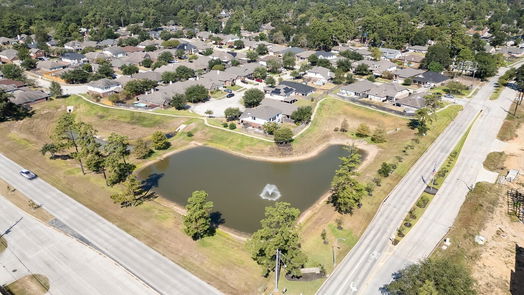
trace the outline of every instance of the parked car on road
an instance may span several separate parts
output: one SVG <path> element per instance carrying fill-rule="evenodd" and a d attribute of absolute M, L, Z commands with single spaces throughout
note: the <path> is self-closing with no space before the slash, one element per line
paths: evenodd
<path fill-rule="evenodd" d="M 223 90 L 228 93 L 233 93 L 233 90 L 226 88 Z"/>
<path fill-rule="evenodd" d="M 229 93 L 225 96 L 228 98 L 230 98 L 234 96 L 234 93 Z"/>
<path fill-rule="evenodd" d="M 37 177 L 34 173 L 28 170 L 24 169 L 19 172 L 20 174 L 21 175 L 30 180 L 31 180 Z"/>

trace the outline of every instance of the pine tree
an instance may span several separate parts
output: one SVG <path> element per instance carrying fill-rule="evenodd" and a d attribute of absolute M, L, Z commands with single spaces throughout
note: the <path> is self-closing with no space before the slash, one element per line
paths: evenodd
<path fill-rule="evenodd" d="M 188 200 L 186 207 L 187 213 L 183 218 L 184 226 L 184 232 L 188 235 L 194 240 L 197 240 L 207 236 L 213 234 L 213 228 L 211 219 L 210 214 L 213 207 L 213 202 L 207 200 L 208 194 L 204 191 L 194 191 L 192 195 Z"/>

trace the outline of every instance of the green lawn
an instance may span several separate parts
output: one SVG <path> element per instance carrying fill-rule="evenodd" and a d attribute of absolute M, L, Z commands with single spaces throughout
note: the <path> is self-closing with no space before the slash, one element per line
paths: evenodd
<path fill-rule="evenodd" d="M 173 119 L 168 117 L 156 116 L 149 114 L 134 112 L 126 110 L 120 110 L 102 107 L 88 102 L 76 95 L 73 95 L 65 99 L 67 105 L 75 107 L 75 114 L 79 113 L 83 116 L 88 116 L 93 117 L 99 120 L 115 120 L 144 127 L 153 127 L 159 124 L 164 123 Z M 56 101 L 62 104 L 64 100 L 60 99 Z"/>
<path fill-rule="evenodd" d="M 495 90 L 490 97 L 490 100 L 496 100 L 501 96 L 499 95 L 503 92 L 502 91 L 505 87 L 500 85 L 496 85 L 498 86 L 495 86 Z"/>
<path fill-rule="evenodd" d="M 211 91 L 210 94 L 212 98 L 216 99 L 220 99 L 224 98 L 227 93 L 225 91 L 217 90 L 215 91 Z"/>
<path fill-rule="evenodd" d="M 240 91 L 238 90 L 242 89 L 242 87 L 238 85 L 234 85 L 232 86 L 228 86 L 225 88 L 235 91 Z"/>

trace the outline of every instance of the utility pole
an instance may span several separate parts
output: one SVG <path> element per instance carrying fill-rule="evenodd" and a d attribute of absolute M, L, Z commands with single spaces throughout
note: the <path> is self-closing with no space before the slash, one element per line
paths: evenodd
<path fill-rule="evenodd" d="M 519 106 L 522 102 L 524 97 L 524 92 L 520 91 L 519 90 L 517 97 L 515 99 L 515 108 L 513 116 L 516 116 L 517 112 L 517 110 Z"/>
<path fill-rule="evenodd" d="M 279 290 L 278 289 L 279 269 L 280 264 L 279 249 L 277 249 L 276 252 L 276 256 L 275 273 L 275 288 L 273 293 L 276 294 L 278 294 Z"/>

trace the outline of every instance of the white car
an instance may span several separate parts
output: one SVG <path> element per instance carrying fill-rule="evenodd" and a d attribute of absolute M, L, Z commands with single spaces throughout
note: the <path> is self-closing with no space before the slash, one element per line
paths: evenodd
<path fill-rule="evenodd" d="M 31 180 L 37 177 L 34 173 L 28 170 L 24 170 L 26 169 L 19 171 L 20 175 L 21 175 L 30 180 Z"/>

